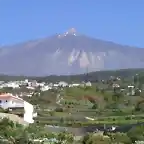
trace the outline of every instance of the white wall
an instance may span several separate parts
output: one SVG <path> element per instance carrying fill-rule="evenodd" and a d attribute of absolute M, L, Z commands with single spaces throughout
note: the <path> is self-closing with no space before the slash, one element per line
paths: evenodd
<path fill-rule="evenodd" d="M 4 108 L 2 109 L 7 109 L 11 104 L 12 106 L 12 101 L 10 100 L 4 99 L 0 99 L 0 107 Z"/>
<path fill-rule="evenodd" d="M 32 105 L 29 103 L 25 101 L 24 102 L 24 112 L 25 110 L 24 117 L 24 121 L 28 122 L 29 123 L 34 123 L 33 117 L 33 113 L 34 109 L 33 105 Z"/>
<path fill-rule="evenodd" d="M 4 109 L 16 107 L 24 107 L 24 103 L 23 102 L 19 100 L 9 99 L 0 99 L 1 103 L 0 101 L 0 107 L 2 107 Z"/>

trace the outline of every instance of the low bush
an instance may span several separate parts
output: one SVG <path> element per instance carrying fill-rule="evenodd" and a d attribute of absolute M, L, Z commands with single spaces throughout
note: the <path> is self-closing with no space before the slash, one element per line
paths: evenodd
<path fill-rule="evenodd" d="M 58 112 L 63 112 L 64 111 L 63 108 L 56 108 L 55 111 Z"/>

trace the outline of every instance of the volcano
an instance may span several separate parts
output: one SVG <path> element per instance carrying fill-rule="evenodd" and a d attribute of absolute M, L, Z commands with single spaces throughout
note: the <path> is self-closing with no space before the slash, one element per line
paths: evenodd
<path fill-rule="evenodd" d="M 40 76 L 53 75 L 59 75 L 78 74 L 88 72 L 104 70 L 120 69 L 133 68 L 144 68 L 144 49 L 135 47 L 121 45 L 113 42 L 107 41 L 102 40 L 90 37 L 83 34 L 78 33 L 75 28 L 72 28 L 67 31 L 61 34 L 55 34 L 51 36 L 44 38 L 25 42 L 9 46 L 0 47 L 0 66 L 1 64 L 0 72 L 1 74 L 14 75 Z"/>

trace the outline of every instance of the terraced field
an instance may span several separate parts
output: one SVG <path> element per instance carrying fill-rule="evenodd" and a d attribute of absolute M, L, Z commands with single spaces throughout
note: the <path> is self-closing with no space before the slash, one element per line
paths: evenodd
<path fill-rule="evenodd" d="M 82 87 L 72 88 L 56 89 L 44 92 L 41 92 L 40 96 L 34 96 L 30 98 L 26 98 L 27 101 L 35 105 L 36 105 L 36 111 L 39 115 L 35 118 L 35 122 L 40 125 L 56 125 L 63 126 L 78 127 L 94 125 L 98 124 L 102 125 L 104 124 L 109 125 L 116 124 L 125 124 L 132 123 L 143 122 L 143 115 L 138 115 L 141 113 L 137 112 L 134 112 L 134 107 L 136 103 L 137 102 L 143 98 L 139 96 L 135 97 L 132 97 L 124 95 L 117 100 L 115 98 L 113 101 L 113 95 L 112 91 L 109 90 L 105 91 L 100 91 L 102 90 L 97 91 L 95 85 L 91 86 L 93 87 L 87 88 L 80 88 Z M 24 111 L 19 110 L 15 110 L 10 113 L 15 114 L 16 114 L 20 116 L 23 112 Z M 125 101 L 129 101 L 129 105 L 125 105 Z M 88 117 L 93 119 L 95 120 L 86 119 L 86 117 Z M 134 115 L 136 116 L 131 116 Z"/>

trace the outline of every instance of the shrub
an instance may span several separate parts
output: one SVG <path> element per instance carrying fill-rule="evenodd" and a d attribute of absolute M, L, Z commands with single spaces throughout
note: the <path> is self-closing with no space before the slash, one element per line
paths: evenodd
<path fill-rule="evenodd" d="M 55 111 L 58 112 L 63 112 L 63 108 L 56 108 Z"/>
<path fill-rule="evenodd" d="M 124 118 L 126 119 L 124 120 L 130 120 L 132 118 L 128 116 Z"/>
<path fill-rule="evenodd" d="M 97 109 L 98 108 L 97 104 L 94 104 L 92 107 L 92 109 Z"/>

